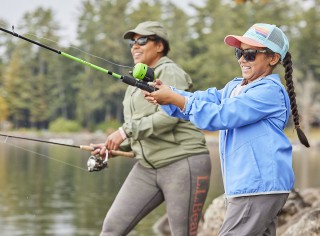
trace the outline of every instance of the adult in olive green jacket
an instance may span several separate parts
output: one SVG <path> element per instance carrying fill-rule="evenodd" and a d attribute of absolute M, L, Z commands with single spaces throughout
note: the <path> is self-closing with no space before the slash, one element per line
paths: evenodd
<path fill-rule="evenodd" d="M 131 148 L 142 165 L 147 168 L 157 168 L 165 166 L 174 162 L 192 155 L 203 154 L 207 154 L 208 150 L 205 143 L 204 135 L 192 124 L 181 119 L 172 118 L 163 112 L 159 106 L 155 106 L 145 101 L 144 97 L 141 90 L 132 86 L 128 86 L 123 103 L 124 109 L 124 123 L 122 127 L 128 138 Z M 163 78 L 166 84 L 179 87 L 182 89 L 188 90 L 192 83 L 190 77 L 169 58 L 164 55 L 156 64 L 154 68 L 158 78 Z"/>
<path fill-rule="evenodd" d="M 170 226 L 172 234 L 178 236 L 196 235 L 203 206 L 208 192 L 211 169 L 210 157 L 203 133 L 188 121 L 170 117 L 163 112 L 159 106 L 155 106 L 145 100 L 143 92 L 138 87 L 128 86 L 123 102 L 124 110 L 124 124 L 115 132 L 108 136 L 106 142 L 97 149 L 94 154 L 99 153 L 104 156 L 106 150 L 124 150 L 129 146 L 138 161 L 132 169 L 108 212 L 103 225 L 101 236 L 115 236 L 128 234 L 140 220 L 159 205 L 165 201 Z M 139 24 L 136 28 L 125 33 L 124 38 L 130 40 L 131 52 L 135 64 L 140 62 L 146 64 L 154 69 L 156 76 L 166 84 L 182 89 L 187 90 L 191 87 L 192 81 L 188 74 L 166 56 L 170 50 L 166 29 L 158 22 L 148 21 Z"/>

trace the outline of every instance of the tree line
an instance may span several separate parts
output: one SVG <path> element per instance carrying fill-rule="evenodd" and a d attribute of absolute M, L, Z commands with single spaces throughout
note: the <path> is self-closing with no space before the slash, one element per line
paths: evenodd
<path fill-rule="evenodd" d="M 262 22 L 275 24 L 283 29 L 290 41 L 290 51 L 293 55 L 294 79 L 300 115 L 303 116 L 303 126 L 319 125 L 320 109 L 320 44 L 320 0 L 294 0 L 290 1 L 270 0 L 235 1 L 231 0 L 206 0 L 202 6 L 190 5 L 192 13 L 178 7 L 172 1 L 146 0 L 137 1 L 119 0 L 107 0 L 103 1 L 83 0 L 77 16 L 77 40 L 65 46 L 59 45 L 63 38 L 59 33 L 62 27 L 54 16 L 54 10 L 40 7 L 25 14 L 16 28 L 24 36 L 85 60 L 119 74 L 128 74 L 133 63 L 128 42 L 122 39 L 122 34 L 144 20 L 156 20 L 162 22 L 168 30 L 171 50 L 168 55 L 188 72 L 194 81 L 193 90 L 215 87 L 221 88 L 226 82 L 237 76 L 241 76 L 233 49 L 225 45 L 223 39 L 228 34 L 241 34 L 254 23 Z M 122 100 L 127 85 L 117 79 L 76 62 L 7 34 L 0 32 L 0 117 L 1 124 L 9 124 L 13 129 L 22 128 L 47 129 L 50 124 L 61 118 L 77 122 L 83 128 L 92 131 L 100 124 L 107 124 L 114 120 L 122 121 Z M 0 18 L 0 25 L 9 29 L 9 23 Z M 285 69 L 279 65 L 277 72 L 283 75 Z"/>

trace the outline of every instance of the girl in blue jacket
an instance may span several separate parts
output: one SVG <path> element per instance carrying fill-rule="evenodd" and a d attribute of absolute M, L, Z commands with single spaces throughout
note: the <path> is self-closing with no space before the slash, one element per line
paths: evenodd
<path fill-rule="evenodd" d="M 292 65 L 288 39 L 282 31 L 274 25 L 258 23 L 252 26 L 243 36 L 229 35 L 225 37 L 225 43 L 235 48 L 235 55 L 238 60 L 242 74 L 242 78 L 236 78 L 231 81 L 222 89 L 210 88 L 205 91 L 187 92 L 166 86 L 158 79 L 155 85 L 159 90 L 152 93 L 144 92 L 147 100 L 152 103 L 161 104 L 166 113 L 172 116 L 189 120 L 201 129 L 213 131 L 220 130 L 220 141 L 219 148 L 225 192 L 227 199 L 227 209 L 224 222 L 218 235 L 276 235 L 276 225 L 277 215 L 283 207 L 294 184 L 294 175 L 292 165 L 292 146 L 283 131 L 287 124 L 291 109 L 295 127 L 300 141 L 308 148 L 309 142 L 300 127 L 292 76 Z M 282 64 L 285 68 L 285 76 L 287 92 L 281 82 L 279 75 L 271 73 L 278 64 Z"/>

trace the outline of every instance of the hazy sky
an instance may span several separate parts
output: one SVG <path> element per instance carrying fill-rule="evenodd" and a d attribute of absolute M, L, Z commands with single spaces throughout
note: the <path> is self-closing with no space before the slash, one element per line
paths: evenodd
<path fill-rule="evenodd" d="M 21 21 L 24 13 L 31 11 L 40 6 L 53 9 L 55 15 L 55 19 L 59 22 L 62 27 L 61 35 L 67 42 L 71 42 L 75 40 L 76 30 L 76 23 L 79 12 L 81 1 L 79 0 L 0 0 L 1 4 L 0 11 L 0 18 L 5 20 L 10 26 L 14 25 L 18 25 L 19 21 Z M 199 4 L 203 0 L 171 0 L 180 6 L 180 7 L 187 8 L 190 2 L 194 2 L 195 4 Z"/>
<path fill-rule="evenodd" d="M 61 24 L 62 28 L 61 35 L 69 39 L 68 41 L 74 40 L 75 36 L 77 15 L 79 14 L 79 9 L 81 1 L 77 0 L 23 0 L 0 0 L 0 2 L 6 2 L 1 4 L 0 11 L 0 18 L 5 20 L 9 25 L 9 26 L 16 25 L 22 20 L 23 15 L 27 12 L 34 10 L 38 7 L 50 8 L 53 9 L 55 19 Z"/>

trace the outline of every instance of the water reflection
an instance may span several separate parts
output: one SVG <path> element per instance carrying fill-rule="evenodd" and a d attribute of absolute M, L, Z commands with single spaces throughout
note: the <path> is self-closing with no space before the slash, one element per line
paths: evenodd
<path fill-rule="evenodd" d="M 11 144 L 0 143 L 0 222 L 1 236 L 42 236 L 81 235 L 85 236 L 98 235 L 105 215 L 129 171 L 134 163 L 134 160 L 120 157 L 111 159 L 109 163 L 109 168 L 99 172 L 88 172 L 85 165 L 90 154 L 79 149 L 27 142 L 11 141 Z M 316 150 L 308 150 L 304 149 L 294 153 L 294 163 L 296 175 L 296 187 L 302 188 L 311 187 L 320 187 L 320 180 L 319 163 Z M 217 151 L 218 147 L 214 143 L 210 144 L 213 166 L 213 170 L 210 191 L 206 206 L 216 197 L 223 193 L 219 160 Z M 148 236 L 153 235 L 152 226 L 165 212 L 163 204 L 143 220 L 130 235 Z"/>
<path fill-rule="evenodd" d="M 22 142 L 13 147 L 6 144 L 1 144 L 0 171 L 0 187 L 1 191 L 0 202 L 0 223 L 1 235 L 42 235 L 98 235 L 105 214 L 133 163 L 132 160 L 115 159 L 110 162 L 111 168 L 104 171 L 91 173 L 86 170 L 86 164 L 89 154 L 83 151 L 65 147 L 50 146 L 42 144 L 24 147 Z"/>

